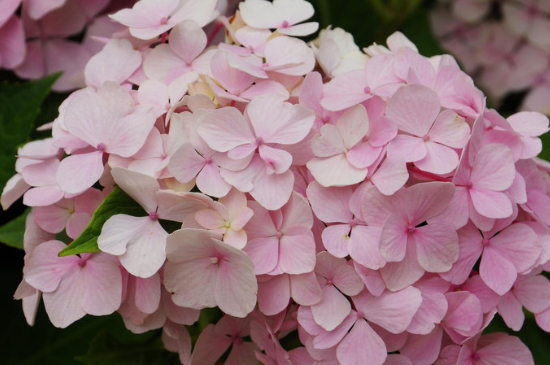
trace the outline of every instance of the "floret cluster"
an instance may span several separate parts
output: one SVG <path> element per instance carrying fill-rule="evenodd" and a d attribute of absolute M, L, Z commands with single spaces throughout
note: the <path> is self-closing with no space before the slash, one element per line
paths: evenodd
<path fill-rule="evenodd" d="M 550 114 L 550 43 L 550 2 L 543 0 L 460 0 L 454 1 L 440 0 L 432 15 L 432 24 L 435 35 L 439 38 L 443 47 L 456 56 L 467 73 L 473 76 L 497 105 L 507 96 L 516 93 L 525 93 L 519 109 L 537 111 L 546 114 Z"/>
<path fill-rule="evenodd" d="M 299 38 L 317 32 L 312 6 L 304 0 L 244 0 L 231 18 L 220 16 L 216 0 L 142 0 L 110 16 L 127 30 L 116 33 L 87 64 L 84 71 L 86 87 L 71 94 L 61 105 L 58 118 L 50 124 L 53 137 L 28 143 L 18 150 L 17 172 L 4 189 L 1 200 L 5 209 L 19 198 L 32 209 L 26 220 L 24 278 L 16 294 L 31 324 L 41 299 L 54 326 L 65 327 L 87 314 L 102 316 L 118 311 L 130 331 L 138 333 L 161 328 L 166 349 L 178 352 L 182 364 L 215 364 L 222 355 L 226 364 L 320 364 L 365 365 L 534 364 L 529 349 L 517 338 L 503 333 L 481 334 L 497 314 L 515 331 L 523 327 L 524 309 L 533 313 L 540 328 L 550 332 L 550 282 L 543 273 L 550 269 L 550 164 L 536 158 L 543 148 L 539 136 L 549 130 L 548 118 L 536 112 L 521 112 L 506 118 L 486 107 L 485 96 L 449 54 L 427 58 L 400 32 L 388 37 L 387 46 L 375 44 L 361 51 L 343 29 L 323 29 L 316 41 L 309 44 Z M 196 323 L 203 308 L 219 307 L 224 317 L 205 327 L 195 341 L 187 329 Z M 302 345 L 293 349 L 283 347 L 280 340 L 297 332 Z"/>

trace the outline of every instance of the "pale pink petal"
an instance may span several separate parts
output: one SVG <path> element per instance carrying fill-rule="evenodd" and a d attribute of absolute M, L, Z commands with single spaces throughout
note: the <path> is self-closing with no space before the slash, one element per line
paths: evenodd
<path fill-rule="evenodd" d="M 504 295 L 513 285 L 517 277 L 517 270 L 512 262 L 496 250 L 489 246 L 485 248 L 480 265 L 480 273 L 481 277 L 486 284 L 499 295 Z"/>
<path fill-rule="evenodd" d="M 357 226 L 352 229 L 352 234 L 348 244 L 348 251 L 353 260 L 366 267 L 373 270 L 376 270 L 384 266 L 386 262 L 380 252 L 379 244 L 381 231 L 378 227 L 366 226 Z"/>
<path fill-rule="evenodd" d="M 343 153 L 335 156 L 327 158 L 314 158 L 307 163 L 308 168 L 319 184 L 325 187 L 336 186 L 343 186 L 352 185 L 363 181 L 366 177 L 368 172 L 366 168 L 359 169 L 350 164 Z"/>
<path fill-rule="evenodd" d="M 322 241 L 324 246 L 327 250 L 329 252 L 336 257 L 345 257 L 349 254 L 348 250 L 348 246 L 350 239 L 350 231 L 351 227 L 347 224 L 337 224 L 325 228 L 322 233 Z"/>
<path fill-rule="evenodd" d="M 525 318 L 522 305 L 512 293 L 513 292 L 509 292 L 502 296 L 498 304 L 498 312 L 508 327 L 515 331 L 518 331 L 522 328 Z"/>
<path fill-rule="evenodd" d="M 513 211 L 512 203 L 507 194 L 501 192 L 482 189 L 472 188 L 470 191 L 470 195 L 473 206 L 478 213 L 483 216 L 489 218 L 506 218 L 512 215 Z"/>
<path fill-rule="evenodd" d="M 41 244 L 34 250 L 30 253 L 23 271 L 24 273 L 26 282 L 35 288 L 44 292 L 52 292 L 57 289 L 65 274 L 73 267 L 78 264 L 80 259 L 74 256 L 62 257 L 57 256 L 60 250 L 67 246 L 59 241 L 48 241 Z"/>
<path fill-rule="evenodd" d="M 173 28 L 170 33 L 169 40 L 171 49 L 187 63 L 191 63 L 204 49 L 207 43 L 207 36 L 197 23 L 191 20 L 185 20 Z"/>
<path fill-rule="evenodd" d="M 386 220 L 380 234 L 380 252 L 387 261 L 394 262 L 402 261 L 405 256 L 407 244 L 409 238 L 406 223 L 401 219 L 391 214 Z"/>
<path fill-rule="evenodd" d="M 399 155 L 395 155 L 391 156 L 387 156 L 371 178 L 372 183 L 376 186 L 381 193 L 388 196 L 392 195 L 404 186 L 409 177 L 409 176 L 405 161 L 403 157 Z"/>
<path fill-rule="evenodd" d="M 56 176 L 59 186 L 63 192 L 77 194 L 82 192 L 97 182 L 103 173 L 104 169 L 103 158 L 103 154 L 100 150 L 95 152 L 87 153 L 68 156 L 61 161 Z"/>
<path fill-rule="evenodd" d="M 285 309 L 288 305 L 290 297 L 290 281 L 288 275 L 279 275 L 277 276 L 271 276 L 271 279 L 267 279 L 268 281 L 259 280 L 258 289 L 258 303 L 260 311 L 266 315 L 274 315 L 279 313 Z"/>
<path fill-rule="evenodd" d="M 512 262 L 519 273 L 523 273 L 533 267 L 537 261 L 541 251 L 541 246 L 537 234 L 528 226 L 522 223 L 518 223 L 512 225 L 490 240 L 491 247 Z"/>
<path fill-rule="evenodd" d="M 456 262 L 459 256 L 459 251 L 458 238 L 454 227 L 450 225 L 442 223 L 434 223 L 422 227 L 418 227 L 414 233 L 414 238 L 416 242 L 416 247 L 417 255 L 420 266 L 428 272 L 445 272 L 451 269 L 454 262 Z"/>
<path fill-rule="evenodd" d="M 440 144 L 428 141 L 424 144 L 427 151 L 426 157 L 418 161 L 415 161 L 415 165 L 422 170 L 442 175 L 450 173 L 458 166 L 459 158 L 456 152 L 450 148 Z"/>
<path fill-rule="evenodd" d="M 475 162 L 470 179 L 473 185 L 477 188 L 484 189 L 488 189 L 496 191 L 502 191 L 510 187 L 513 181 L 515 173 L 513 152 L 503 144 L 490 144 L 481 148 L 475 158 Z"/>
<path fill-rule="evenodd" d="M 427 151 L 425 142 L 422 138 L 418 138 L 414 136 L 406 135 L 402 134 L 398 134 L 388 145 L 388 156 L 400 155 L 404 158 L 406 162 L 414 162 L 422 159 L 426 157 Z"/>
<path fill-rule="evenodd" d="M 351 310 L 351 306 L 348 300 L 332 285 L 327 285 L 322 290 L 322 298 L 320 302 L 312 306 L 311 309 L 313 316 L 316 322 L 327 331 L 332 331 L 347 317 Z"/>
<path fill-rule="evenodd" d="M 378 365 L 382 365 L 387 357 L 386 347 L 383 341 L 369 325 L 366 321 L 359 319 L 347 335 L 337 347 L 337 357 L 339 362 L 343 365 L 367 364 Z"/>
<path fill-rule="evenodd" d="M 313 211 L 317 217 L 326 223 L 347 222 L 353 218 L 353 214 L 350 212 L 348 203 L 352 194 L 352 190 L 348 187 L 338 188 L 324 188 L 316 182 L 312 180 L 307 189 L 307 196 L 310 202 Z"/>
<path fill-rule="evenodd" d="M 387 101 L 386 116 L 395 123 L 396 123 L 399 129 L 403 131 L 419 137 L 422 137 L 428 133 L 439 113 L 440 109 L 440 103 L 437 94 L 432 90 L 426 87 L 419 85 L 403 86 Z"/>
<path fill-rule="evenodd" d="M 180 193 L 169 190 L 161 190 L 156 192 L 156 197 L 158 201 L 158 208 L 157 213 L 159 218 L 179 222 L 183 222 L 188 216 L 193 214 L 202 209 L 205 209 L 210 199 L 198 193 Z"/>
<path fill-rule="evenodd" d="M 256 138 L 251 127 L 240 112 L 237 109 L 230 107 L 209 111 L 207 116 L 203 120 L 199 128 L 198 133 L 212 149 L 222 152 L 226 152 L 238 146 L 255 142 Z"/>
<path fill-rule="evenodd" d="M 394 292 L 387 291 L 377 297 L 372 296 L 369 292 L 364 291 L 354 299 L 357 309 L 362 311 L 367 319 L 371 322 L 375 323 L 390 332 L 396 334 L 404 331 L 410 324 L 415 314 L 421 305 L 422 300 L 421 291 L 413 287 L 408 288 Z"/>
<path fill-rule="evenodd" d="M 310 272 L 314 269 L 315 263 L 315 244 L 312 233 L 306 229 L 304 229 L 301 235 L 293 235 L 285 234 L 281 237 L 279 247 L 279 267 L 285 272 L 291 274 L 300 274 Z"/>
<path fill-rule="evenodd" d="M 160 188 L 160 186 L 155 178 L 148 175 L 118 167 L 111 169 L 111 173 L 117 185 L 134 200 L 140 204 L 147 213 L 154 212 L 157 210 L 157 199 L 155 194 Z"/>

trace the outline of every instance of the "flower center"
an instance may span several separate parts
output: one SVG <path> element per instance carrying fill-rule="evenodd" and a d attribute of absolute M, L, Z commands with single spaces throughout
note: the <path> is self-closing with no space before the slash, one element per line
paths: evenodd
<path fill-rule="evenodd" d="M 150 212 L 149 214 L 149 218 L 154 221 L 158 220 L 158 214 L 155 212 Z"/>

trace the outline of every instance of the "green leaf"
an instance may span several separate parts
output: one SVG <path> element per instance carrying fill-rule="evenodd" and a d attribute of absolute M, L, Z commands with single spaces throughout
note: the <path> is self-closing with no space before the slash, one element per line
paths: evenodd
<path fill-rule="evenodd" d="M 23 240 L 25 229 L 26 218 L 31 209 L 27 209 L 24 213 L 7 223 L 0 227 L 0 242 L 12 247 L 23 249 Z"/>
<path fill-rule="evenodd" d="M 76 357 L 77 360 L 85 364 L 94 365 L 163 365 L 180 364 L 177 354 L 168 352 L 164 348 L 162 341 L 154 338 L 144 342 L 139 342 L 123 343 L 109 333 L 103 331 L 91 341 L 88 351 L 85 355 Z"/>
<path fill-rule="evenodd" d="M 143 208 L 123 191 L 120 187 L 116 187 L 107 197 L 94 213 L 90 222 L 79 237 L 68 246 L 59 252 L 59 257 L 84 253 L 96 252 L 100 251 L 97 243 L 97 239 L 101 233 L 102 228 L 105 222 L 112 216 L 118 214 L 125 214 L 135 216 L 145 216 Z"/>
<path fill-rule="evenodd" d="M 15 164 L 17 147 L 29 140 L 29 138 L 35 127 L 34 123 L 36 118 L 39 113 L 41 104 L 50 91 L 51 87 L 60 75 L 60 73 L 48 76 L 40 80 L 27 82 L 22 84 L 11 84 L 4 82 L 0 84 L 0 187 L 3 187 L 11 176 L 15 174 Z"/>

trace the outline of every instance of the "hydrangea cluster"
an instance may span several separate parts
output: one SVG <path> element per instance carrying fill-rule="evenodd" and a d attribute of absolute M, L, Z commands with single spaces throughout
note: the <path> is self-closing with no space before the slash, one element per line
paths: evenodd
<path fill-rule="evenodd" d="M 443 47 L 457 57 L 466 71 L 477 80 L 497 104 L 508 94 L 527 91 L 520 110 L 534 110 L 546 114 L 550 114 L 550 47 L 550 2 L 543 0 L 441 0 L 432 14 L 432 26 Z"/>
<path fill-rule="evenodd" d="M 83 71 L 86 64 L 92 56 L 100 51 L 104 45 L 104 39 L 108 40 L 116 32 L 125 28 L 110 19 L 107 14 L 134 4 L 136 0 L 3 0 L 0 5 L 0 68 L 11 70 L 23 79 L 37 79 L 62 70 L 62 75 L 55 84 L 53 90 L 61 92 L 69 91 L 86 86 Z M 75 41 L 79 36 L 82 41 Z"/>
<path fill-rule="evenodd" d="M 375 44 L 360 51 L 350 34 L 339 28 L 322 30 L 318 39 L 309 45 L 298 37 L 316 33 L 318 25 L 309 21 L 314 8 L 304 0 L 245 0 L 231 18 L 220 16 L 217 0 L 143 0 L 110 16 L 128 30 L 111 39 L 85 66 L 86 87 L 71 94 L 59 108 L 59 117 L 51 123 L 52 137 L 19 148 L 15 174 L 4 189 L 0 202 L 5 209 L 20 197 L 33 210 L 26 219 L 24 279 L 14 296 L 22 301 L 27 320 L 32 324 L 41 297 L 52 324 L 64 328 L 87 314 L 105 315 L 118 311 L 130 331 L 138 333 L 161 328 L 166 349 L 177 352 L 183 364 L 214 365 L 222 355 L 226 364 L 369 365 L 534 364 L 529 349 L 517 338 L 503 333 L 481 334 L 497 313 L 513 331 L 523 327 L 524 309 L 534 314 L 540 328 L 550 332 L 550 282 L 542 273 L 550 269 L 550 164 L 536 158 L 543 148 L 539 136 L 549 130 L 548 118 L 536 112 L 519 112 L 506 119 L 486 106 L 484 95 L 450 55 L 425 58 L 401 32 L 388 37 L 387 47 Z M 195 342 L 187 328 L 198 321 L 200 309 L 218 307 L 224 317 L 205 327 Z M 285 349 L 280 339 L 297 332 L 302 346 Z"/>

